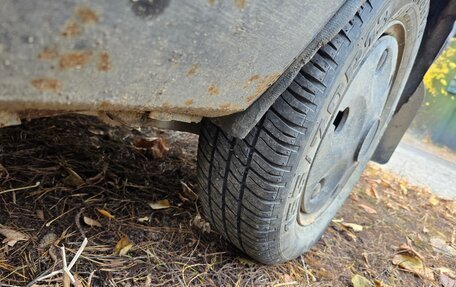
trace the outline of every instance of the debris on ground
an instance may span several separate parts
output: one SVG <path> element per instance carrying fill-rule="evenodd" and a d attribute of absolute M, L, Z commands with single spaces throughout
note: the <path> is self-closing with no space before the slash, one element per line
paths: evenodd
<path fill-rule="evenodd" d="M 24 286 L 32 282 L 38 286 L 127 286 L 399 286 L 434 286 L 455 287 L 456 249 L 456 202 L 437 198 L 425 188 L 415 186 L 375 166 L 368 167 L 354 191 L 318 243 L 308 252 L 299 258 L 283 264 L 272 266 L 261 265 L 251 260 L 222 238 L 205 220 L 198 199 L 196 176 L 197 135 L 148 129 L 139 132 L 121 127 L 109 127 L 90 117 L 76 116 L 65 116 L 55 118 L 37 119 L 19 126 L 0 129 L 0 286 Z M 64 257 L 77 259 L 71 267 Z M 85 237 L 88 241 L 77 258 Z"/>

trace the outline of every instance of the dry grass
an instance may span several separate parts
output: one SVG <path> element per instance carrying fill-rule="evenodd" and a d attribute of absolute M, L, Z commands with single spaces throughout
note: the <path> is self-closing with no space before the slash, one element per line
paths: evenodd
<path fill-rule="evenodd" d="M 437 236 L 444 239 L 449 246 L 455 246 L 456 226 L 456 203 L 435 199 L 424 189 L 411 186 L 390 174 L 372 167 L 368 169 L 352 195 L 320 241 L 310 252 L 295 260 L 276 266 L 264 266 L 248 260 L 214 231 L 206 232 L 194 221 L 201 211 L 196 195 L 195 174 L 197 136 L 180 133 L 162 133 L 158 131 L 144 131 L 149 135 L 164 138 L 170 150 L 160 159 L 152 149 L 139 149 L 132 144 L 145 135 L 118 128 L 110 128 L 88 117 L 67 116 L 57 118 L 35 120 L 23 126 L 0 129 L 0 223 L 26 235 L 28 239 L 17 242 L 13 247 L 0 243 L 0 286 L 24 286 L 42 274 L 63 268 L 59 246 L 65 245 L 67 257 L 71 259 L 85 237 L 90 241 L 73 269 L 80 286 L 126 286 L 349 286 L 353 275 L 357 274 L 390 286 L 440 286 L 438 267 L 456 268 L 456 257 L 431 247 L 430 239 Z M 435 280 L 428 280 L 399 269 L 390 261 L 404 242 L 422 254 L 425 264 L 435 273 Z M 116 255 L 116 243 L 127 235 L 133 246 L 124 256 Z M 171 208 L 153 210 L 148 203 L 168 198 Z M 63 286 L 62 278 L 57 276 L 48 281 L 36 283 L 42 286 Z M 349 222 L 363 226 L 363 230 L 357 233 L 342 224 Z M 84 216 L 101 223 L 101 227 L 86 225 Z M 359 205 L 367 205 L 376 211 L 369 213 Z M 113 215 L 112 219 L 100 213 L 101 208 Z"/>

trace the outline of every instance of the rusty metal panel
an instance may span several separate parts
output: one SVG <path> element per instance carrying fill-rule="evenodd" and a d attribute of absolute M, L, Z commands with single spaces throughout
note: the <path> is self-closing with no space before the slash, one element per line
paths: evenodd
<path fill-rule="evenodd" d="M 345 0 L 273 0 L 252 1 L 246 0 L 135 0 L 129 1 L 89 0 L 2 0 L 0 4 L 0 110 L 24 110 L 28 109 L 101 111 L 151 111 L 155 113 L 169 113 L 172 120 L 174 114 L 215 117 L 243 111 L 262 94 L 281 74 L 310 42 L 341 6 Z"/>

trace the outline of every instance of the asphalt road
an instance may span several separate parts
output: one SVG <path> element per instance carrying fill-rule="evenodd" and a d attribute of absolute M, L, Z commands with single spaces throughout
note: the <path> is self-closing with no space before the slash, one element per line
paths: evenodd
<path fill-rule="evenodd" d="M 445 159 L 424 149 L 405 142 L 401 142 L 392 157 L 389 163 L 382 165 L 385 168 L 408 179 L 411 183 L 429 187 L 438 197 L 456 200 L 456 163 Z"/>

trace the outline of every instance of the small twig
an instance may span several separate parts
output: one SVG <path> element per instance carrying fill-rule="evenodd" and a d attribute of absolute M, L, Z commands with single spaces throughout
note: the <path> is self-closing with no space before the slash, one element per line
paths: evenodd
<path fill-rule="evenodd" d="M 84 210 L 85 210 L 84 206 L 77 214 L 75 217 L 75 223 L 76 225 L 83 237 L 87 237 L 82 227 L 80 222 L 81 216 Z"/>
<path fill-rule="evenodd" d="M 10 192 L 18 191 L 23 190 L 39 187 L 41 183 L 38 180 L 35 185 L 27 186 L 16 188 L 0 191 L 0 195 L 3 194 Z"/>
<path fill-rule="evenodd" d="M 307 265 L 304 260 L 303 256 L 301 256 L 301 262 L 305 271 L 306 283 L 308 284 L 305 286 L 310 286 L 310 282 L 308 272 Z"/>
<path fill-rule="evenodd" d="M 65 247 L 63 246 L 62 245 L 61 249 L 63 265 L 63 270 L 62 268 L 63 273 L 65 273 L 69 278 L 72 284 L 76 283 L 75 282 L 75 280 L 73 276 L 70 271 L 71 268 L 68 267 L 66 260 Z M 78 258 L 80 254 L 77 253 L 73 259 L 73 260 Z M 84 242 L 83 243 L 84 245 Z M 78 251 L 79 253 L 79 250 Z"/>
<path fill-rule="evenodd" d="M 61 247 L 63 266 L 63 268 L 59 270 L 50 273 L 46 275 L 39 276 L 39 277 L 33 280 L 28 284 L 26 285 L 27 287 L 31 286 L 37 282 L 42 281 L 55 276 L 59 274 L 65 274 L 69 277 L 72 284 L 76 283 L 75 282 L 75 279 L 70 270 L 78 260 L 86 246 L 88 242 L 88 238 L 84 238 L 84 240 L 69 265 L 67 265 L 66 258 L 65 247 L 63 246 Z"/>

